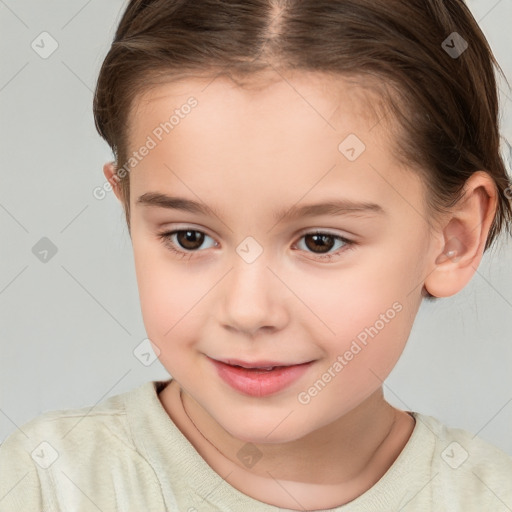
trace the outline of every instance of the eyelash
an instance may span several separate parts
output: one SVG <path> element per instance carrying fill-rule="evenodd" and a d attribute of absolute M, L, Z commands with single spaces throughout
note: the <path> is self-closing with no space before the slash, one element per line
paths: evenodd
<path fill-rule="evenodd" d="M 299 240 L 309 235 L 322 235 L 327 236 L 344 243 L 345 245 L 334 253 L 328 254 L 310 253 L 315 255 L 316 259 L 323 261 L 330 261 L 343 255 L 339 253 L 344 253 L 354 248 L 357 244 L 357 243 L 344 237 L 327 232 L 325 232 L 318 230 L 314 230 L 301 233 Z M 182 258 L 187 257 L 187 259 L 191 259 L 196 252 L 200 252 L 200 250 L 190 251 L 176 249 L 176 245 L 169 239 L 175 234 L 189 231 L 207 236 L 210 236 L 199 230 L 186 228 L 178 230 L 164 232 L 157 235 L 160 240 L 169 250 Z"/>

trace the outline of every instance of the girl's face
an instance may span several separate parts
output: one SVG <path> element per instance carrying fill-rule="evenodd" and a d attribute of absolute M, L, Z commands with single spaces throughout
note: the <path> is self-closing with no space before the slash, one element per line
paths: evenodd
<path fill-rule="evenodd" d="M 139 155 L 130 175 L 131 233 L 143 318 L 149 339 L 158 347 L 160 361 L 185 392 L 232 436 L 245 441 L 278 443 L 297 439 L 338 419 L 381 390 L 381 386 L 402 353 L 421 302 L 423 284 L 439 248 L 426 223 L 425 188 L 413 172 L 398 166 L 384 121 L 379 124 L 368 115 L 368 97 L 340 80 L 332 83 L 318 75 L 301 74 L 257 90 L 244 90 L 227 80 L 189 80 L 157 87 L 144 96 L 131 113 L 130 149 Z M 246 387 L 236 388 L 221 377 L 212 359 L 294 365 L 312 361 L 282 388 L 277 372 L 259 377 L 237 377 Z M 167 206 L 150 202 L 150 193 L 170 196 Z M 354 208 L 314 206 L 350 202 Z"/>

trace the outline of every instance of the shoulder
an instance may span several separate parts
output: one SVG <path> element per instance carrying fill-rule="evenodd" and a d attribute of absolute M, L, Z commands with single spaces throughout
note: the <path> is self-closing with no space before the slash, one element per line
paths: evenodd
<path fill-rule="evenodd" d="M 432 456 L 431 469 L 432 487 L 454 506 L 464 507 L 468 510 L 472 510 L 478 505 L 486 510 L 507 510 L 506 506 L 512 508 L 512 457 L 495 446 L 464 429 L 447 426 L 434 417 L 421 414 L 415 414 L 416 420 L 421 422 L 425 432 L 429 431 L 434 438 L 435 446 Z"/>
<path fill-rule="evenodd" d="M 107 459 L 122 458 L 128 466 L 129 460 L 137 456 L 126 414 L 126 400 L 134 394 L 150 391 L 153 382 L 147 382 L 142 386 L 133 390 L 110 397 L 93 406 L 45 412 L 17 428 L 0 446 L 0 512 L 11 510 L 42 510 L 56 485 L 56 479 L 77 470 L 81 464 L 97 467 L 104 464 Z"/>
<path fill-rule="evenodd" d="M 474 434 L 464 429 L 447 426 L 437 419 L 431 416 L 420 414 L 415 414 L 416 419 L 422 422 L 434 435 L 436 439 L 436 452 L 446 464 L 450 468 L 455 469 L 466 464 L 474 469 L 478 468 L 484 471 L 491 469 L 498 468 L 509 471 L 512 478 L 512 457 L 497 447 Z"/>
<path fill-rule="evenodd" d="M 127 437 L 128 433 L 126 429 L 124 418 L 126 414 L 125 399 L 132 392 L 128 392 L 111 397 L 95 405 L 78 408 L 47 411 L 41 414 L 24 424 L 9 436 L 0 447 L 0 453 L 5 454 L 6 450 L 34 450 L 40 442 L 50 443 L 54 439 L 57 444 L 78 442 L 96 435 L 101 435 L 102 430 L 120 434 L 120 437 Z"/>

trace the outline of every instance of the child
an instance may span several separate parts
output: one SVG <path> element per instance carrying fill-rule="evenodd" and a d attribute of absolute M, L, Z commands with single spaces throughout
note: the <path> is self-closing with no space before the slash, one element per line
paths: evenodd
<path fill-rule="evenodd" d="M 46 412 L 10 436 L 0 448 L 0 512 L 134 511 L 224 511 L 333 510 L 347 512 L 512 511 L 512 457 L 464 430 L 447 427 L 431 416 L 395 408 L 384 400 L 383 383 L 400 357 L 422 301 L 455 295 L 470 282 L 486 249 L 511 226 L 510 183 L 499 151 L 498 106 L 493 54 L 463 0 L 264 0 L 242 2 L 203 0 L 132 0 L 128 5 L 100 73 L 94 103 L 96 126 L 116 154 L 115 163 L 105 164 L 104 174 L 124 208 L 133 247 L 144 325 L 156 353 L 172 379 L 148 383 L 86 409 Z"/>

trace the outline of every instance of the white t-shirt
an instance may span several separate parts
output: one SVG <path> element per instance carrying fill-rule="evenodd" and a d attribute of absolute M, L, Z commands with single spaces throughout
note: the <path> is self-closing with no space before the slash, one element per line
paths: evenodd
<path fill-rule="evenodd" d="M 0 447 L 0 512 L 200 512 L 204 511 L 241 512 L 275 512 L 287 510 L 255 500 L 233 487 L 210 467 L 173 422 L 161 404 L 157 394 L 169 381 L 155 381 L 146 383 L 131 391 L 108 398 L 94 407 L 44 413 L 26 424 L 8 437 Z M 329 510 L 333 512 L 512 512 L 512 457 L 464 430 L 447 427 L 431 416 L 414 413 L 416 425 L 406 445 L 391 467 L 375 485 L 350 503 Z"/>

